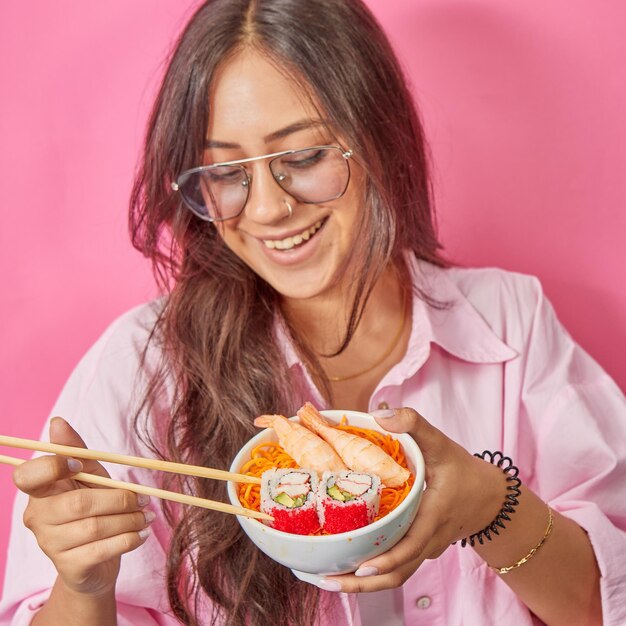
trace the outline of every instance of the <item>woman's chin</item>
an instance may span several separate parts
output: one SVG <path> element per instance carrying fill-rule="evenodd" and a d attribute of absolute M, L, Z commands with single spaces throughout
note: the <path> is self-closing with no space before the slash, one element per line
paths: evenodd
<path fill-rule="evenodd" d="M 298 282 L 286 284 L 285 282 L 277 283 L 270 283 L 275 290 L 286 300 L 311 300 L 316 298 L 323 297 L 328 294 L 329 290 L 319 279 L 311 283 Z"/>
<path fill-rule="evenodd" d="M 271 267 L 257 268 L 257 273 L 275 290 L 286 299 L 303 300 L 329 295 L 337 281 L 334 277 L 338 274 L 337 269 L 331 259 L 327 258 L 324 264 L 316 263 L 307 267 Z"/>

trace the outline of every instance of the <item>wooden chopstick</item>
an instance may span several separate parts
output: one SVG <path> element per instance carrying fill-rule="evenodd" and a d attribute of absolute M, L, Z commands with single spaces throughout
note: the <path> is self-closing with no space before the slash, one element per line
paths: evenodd
<path fill-rule="evenodd" d="M 253 510 L 224 503 L 169 491 L 165 490 L 117 480 L 83 472 L 73 474 L 72 479 L 104 487 L 124 489 L 137 493 L 185 504 L 252 518 L 271 521 L 272 517 L 264 513 Z M 0 463 L 17 466 L 21 464 L 26 460 L 3 455 L 0 455 Z"/>
<path fill-rule="evenodd" d="M 46 452 L 79 458 L 122 464 L 141 468 L 152 469 L 174 473 L 220 480 L 229 480 L 240 483 L 261 484 L 261 478 L 211 468 L 146 458 L 99 451 L 32 440 L 0 435 L 0 445 L 42 452 Z"/>

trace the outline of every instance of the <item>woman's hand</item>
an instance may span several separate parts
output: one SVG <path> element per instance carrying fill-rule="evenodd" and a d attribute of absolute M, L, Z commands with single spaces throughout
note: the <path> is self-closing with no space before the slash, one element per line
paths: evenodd
<path fill-rule="evenodd" d="M 454 542 L 480 530 L 493 521 L 502 506 L 506 492 L 506 477 L 498 468 L 475 457 L 431 425 L 413 409 L 403 408 L 390 413 L 391 417 L 377 417 L 377 422 L 388 431 L 399 433 L 407 432 L 414 437 L 424 455 L 426 474 L 426 486 L 415 521 L 401 541 L 385 553 L 362 564 L 355 574 L 327 577 L 320 585 L 323 589 L 348 592 L 361 592 L 376 591 L 400 586 L 414 573 L 424 560 L 438 557 Z"/>
<path fill-rule="evenodd" d="M 61 581 L 71 592 L 97 597 L 114 589 L 119 570 L 121 555 L 142 545 L 149 534 L 148 526 L 154 517 L 152 512 L 143 510 L 150 498 L 124 490 L 93 488 L 72 479 L 73 475 L 81 471 L 108 477 L 106 470 L 97 461 L 79 461 L 61 456 L 55 455 L 35 458 L 17 467 L 13 476 L 16 486 L 30 496 L 24 515 L 24 523 L 35 535 L 41 549 L 52 560 Z M 50 442 L 86 448 L 84 442 L 63 418 L 53 418 L 50 425 Z"/>

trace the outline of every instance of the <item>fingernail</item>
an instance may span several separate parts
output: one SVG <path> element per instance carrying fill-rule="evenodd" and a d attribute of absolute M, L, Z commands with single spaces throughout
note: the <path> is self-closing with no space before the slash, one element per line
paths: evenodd
<path fill-rule="evenodd" d="M 354 572 L 355 576 L 363 577 L 366 576 L 373 576 L 378 575 L 378 568 L 371 566 L 363 566 L 365 567 L 360 567 Z"/>
<path fill-rule="evenodd" d="M 336 592 L 341 591 L 341 584 L 335 580 L 323 579 L 316 583 L 318 587 L 326 591 Z"/>
<path fill-rule="evenodd" d="M 146 506 L 150 501 L 150 496 L 142 494 L 139 494 L 137 498 L 138 506 L 142 507 Z"/>
<path fill-rule="evenodd" d="M 370 415 L 377 418 L 390 418 L 394 416 L 395 414 L 395 410 L 393 409 L 375 409 L 377 410 L 370 411 Z"/>
<path fill-rule="evenodd" d="M 144 511 L 144 513 L 145 519 L 147 524 L 151 523 L 156 517 L 156 515 L 153 511 L 149 510 L 148 511 Z"/>
<path fill-rule="evenodd" d="M 151 533 L 151 529 L 149 528 L 144 528 L 138 532 L 140 538 L 143 540 L 147 539 L 147 538 Z"/>
<path fill-rule="evenodd" d="M 82 463 L 76 459 L 70 458 L 67 461 L 68 468 L 69 468 L 71 472 L 76 473 L 81 471 L 83 467 Z"/>

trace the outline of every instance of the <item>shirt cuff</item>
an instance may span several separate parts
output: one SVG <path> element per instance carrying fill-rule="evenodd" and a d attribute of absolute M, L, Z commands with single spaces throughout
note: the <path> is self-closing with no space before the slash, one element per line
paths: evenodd
<path fill-rule="evenodd" d="M 51 593 L 51 589 L 46 589 L 23 600 L 17 607 L 10 621 L 6 622 L 7 626 L 30 626 L 33 619 L 36 614 L 47 601 Z M 4 613 L 0 617 L 0 622 L 7 617 Z"/>
<path fill-rule="evenodd" d="M 152 616 L 148 610 L 142 607 L 127 605 L 118 602 L 117 610 L 118 626 L 161 626 L 165 624 L 178 623 L 175 619 L 163 616 L 163 621 L 159 621 Z M 31 626 L 32 621 L 37 613 L 49 599 L 51 589 L 47 589 L 23 600 L 18 607 L 10 621 L 6 622 L 6 626 Z M 0 616 L 0 621 L 4 624 L 2 620 L 5 616 Z"/>
<path fill-rule="evenodd" d="M 553 504 L 553 509 L 577 523 L 588 535 L 593 548 L 601 576 L 600 580 L 603 620 L 604 626 L 623 626 L 626 622 L 626 575 L 624 571 L 624 565 L 626 561 L 626 533 L 614 526 L 602 511 L 594 503 L 586 502 L 561 502 Z"/>

